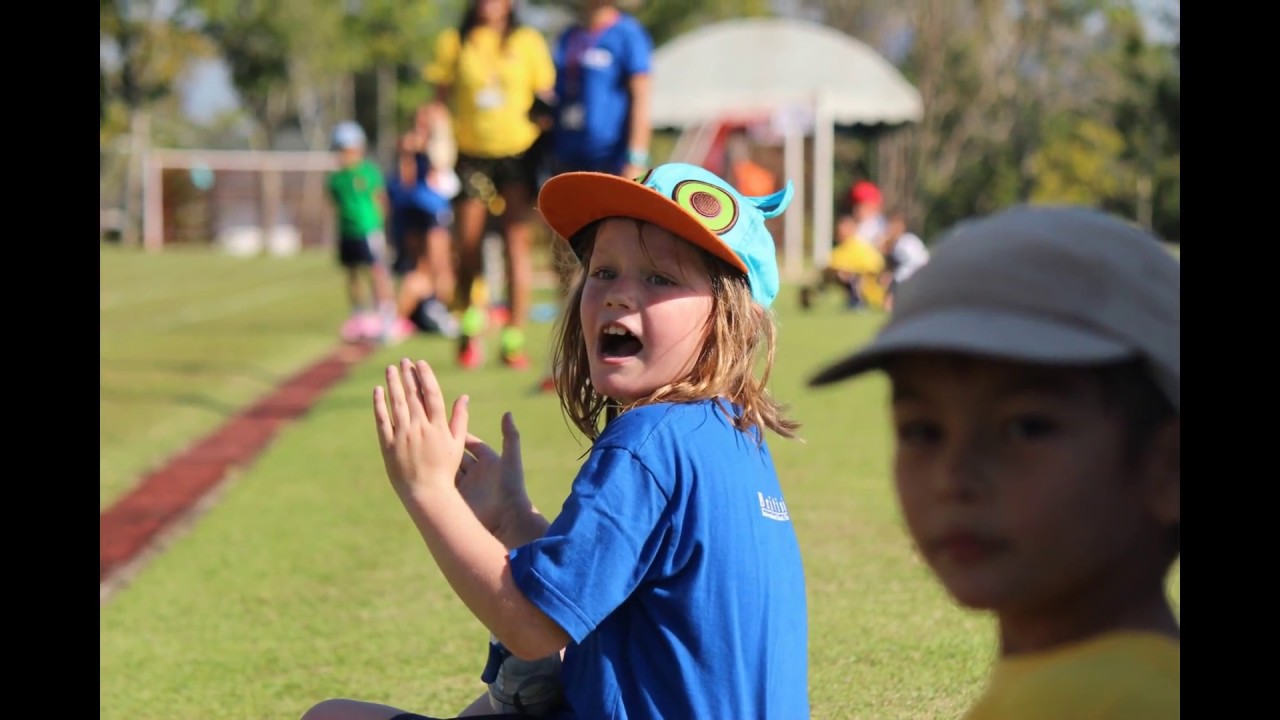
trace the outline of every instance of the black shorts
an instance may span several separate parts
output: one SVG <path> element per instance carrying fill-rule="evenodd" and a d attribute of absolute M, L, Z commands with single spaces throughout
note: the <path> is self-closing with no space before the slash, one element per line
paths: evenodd
<path fill-rule="evenodd" d="M 511 186 L 523 187 L 531 196 L 535 190 L 538 170 L 536 161 L 529 152 L 516 155 L 490 158 L 473 156 L 459 153 L 456 161 L 455 170 L 461 182 L 461 191 L 459 198 L 477 199 L 486 202 L 494 195 Z"/>
<path fill-rule="evenodd" d="M 387 252 L 385 234 L 381 231 L 375 231 L 363 236 L 340 236 L 338 244 L 338 261 L 344 267 L 372 266 L 376 263 L 385 264 Z"/>
<path fill-rule="evenodd" d="M 452 222 L 452 212 L 447 209 L 432 213 L 419 207 L 411 207 L 401 210 L 400 221 L 404 230 L 412 232 L 423 233 L 437 227 L 449 227 Z"/>

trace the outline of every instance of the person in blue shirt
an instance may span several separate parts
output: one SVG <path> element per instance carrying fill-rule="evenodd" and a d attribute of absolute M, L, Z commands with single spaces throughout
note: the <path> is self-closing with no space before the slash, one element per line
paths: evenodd
<path fill-rule="evenodd" d="M 651 131 L 649 119 L 651 57 L 653 44 L 648 31 L 635 17 L 620 10 L 614 0 L 584 0 L 580 7 L 579 19 L 561 33 L 554 44 L 552 54 L 556 69 L 555 100 L 556 113 L 553 134 L 553 172 L 580 171 L 598 171 L 635 178 L 647 167 Z"/>
<path fill-rule="evenodd" d="M 677 163 L 658 166 L 637 180 L 583 171 L 552 177 L 542 187 L 537 207 L 584 265 L 558 324 L 554 348 L 561 403 L 569 421 L 593 443 L 557 516 L 550 522 L 533 506 L 525 490 L 518 433 L 510 414 L 504 415 L 501 453 L 468 433 L 467 396 L 457 397 L 450 412 L 432 367 L 405 359 L 386 368 L 386 385 L 373 389 L 375 423 L 387 475 L 447 581 L 477 619 L 489 629 L 503 657 L 499 680 L 463 714 L 523 707 L 527 716 L 608 719 L 809 717 L 806 583 L 796 534 L 765 431 L 793 439 L 798 428 L 766 387 L 776 346 L 771 306 L 779 287 L 775 245 L 764 221 L 780 214 L 791 201 L 792 186 L 763 197 L 744 197 L 721 178 L 697 166 Z M 393 707 L 332 699 L 313 708 L 307 718 L 424 718 Z M 520 697 L 521 665 L 544 670 L 536 697 Z"/>
<path fill-rule="evenodd" d="M 416 129 L 401 137 L 396 166 L 386 179 L 386 188 L 391 210 L 390 224 L 397 256 L 392 268 L 400 283 L 397 305 L 400 321 L 425 332 L 437 332 L 447 337 L 457 337 L 458 321 L 450 314 L 449 305 L 453 298 L 454 278 L 450 230 L 452 219 L 449 188 L 442 181 L 446 176 L 432 170 L 426 150 L 427 138 Z"/>
<path fill-rule="evenodd" d="M 577 20 L 560 33 L 551 50 L 556 70 L 555 99 L 548 137 L 550 149 L 546 172 L 550 176 L 571 171 L 597 171 L 635 179 L 648 168 L 651 130 L 649 115 L 653 40 L 645 27 L 632 15 L 619 9 L 615 0 L 581 0 Z M 561 301 L 566 296 L 575 262 L 565 253 L 563 244 L 554 244 Z M 550 373 L 541 382 L 542 391 L 554 391 Z"/>

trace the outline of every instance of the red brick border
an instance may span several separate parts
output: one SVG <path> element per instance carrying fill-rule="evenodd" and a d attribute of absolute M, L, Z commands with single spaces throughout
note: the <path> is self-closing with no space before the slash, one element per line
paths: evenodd
<path fill-rule="evenodd" d="M 305 414 L 321 396 L 346 375 L 351 366 L 367 357 L 375 348 L 371 345 L 343 345 L 286 381 L 266 397 L 228 419 L 220 428 L 145 476 L 133 489 L 100 514 L 100 580 L 104 602 L 110 586 L 119 584 L 117 576 L 133 565 L 163 536 L 201 505 L 231 473 L 250 464 L 283 426 Z"/>

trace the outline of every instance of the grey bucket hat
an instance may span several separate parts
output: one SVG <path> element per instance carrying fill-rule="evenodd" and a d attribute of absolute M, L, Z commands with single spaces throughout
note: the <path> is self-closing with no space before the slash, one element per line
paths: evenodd
<path fill-rule="evenodd" d="M 957 224 L 937 241 L 928 263 L 898 288 L 893 312 L 871 343 L 820 371 L 808 384 L 818 387 L 883 367 L 891 356 L 910 351 L 946 351 L 1052 365 L 1091 365 L 1142 357 L 1174 408 L 1180 409 L 1180 263 L 1154 235 L 1107 213 L 1083 207 L 1025 205 Z"/>

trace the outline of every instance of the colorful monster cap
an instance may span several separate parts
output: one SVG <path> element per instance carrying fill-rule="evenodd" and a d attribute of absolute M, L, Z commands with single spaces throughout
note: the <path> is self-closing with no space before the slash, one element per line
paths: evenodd
<path fill-rule="evenodd" d="M 568 240 L 592 222 L 612 217 L 634 218 L 657 225 L 703 249 L 746 274 L 754 300 L 766 309 L 771 305 L 780 287 L 775 242 L 764 222 L 784 212 L 794 192 L 789 181 L 782 190 L 763 197 L 744 196 L 723 179 L 699 166 L 672 162 L 654 168 L 635 180 L 598 172 L 572 172 L 554 176 L 545 182 L 538 196 L 538 206 L 549 227 Z M 573 247 L 575 253 L 581 261 L 581 248 Z"/>

